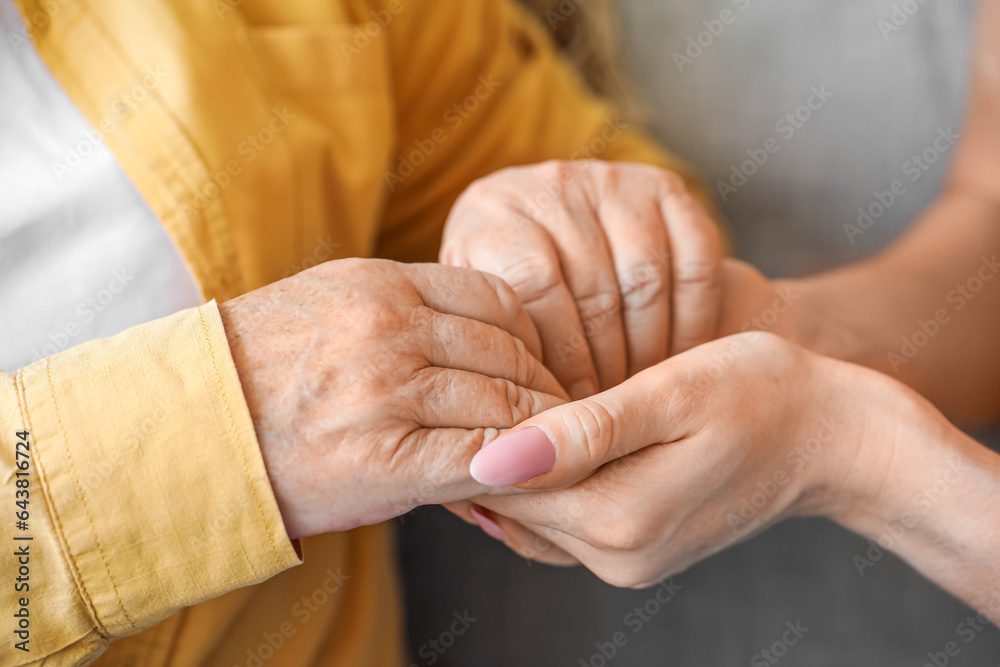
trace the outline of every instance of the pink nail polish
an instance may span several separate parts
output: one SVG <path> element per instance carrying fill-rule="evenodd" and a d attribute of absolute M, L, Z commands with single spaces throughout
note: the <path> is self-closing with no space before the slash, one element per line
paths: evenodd
<path fill-rule="evenodd" d="M 470 473 L 476 481 L 489 486 L 506 486 L 519 483 L 551 470 L 555 464 L 556 456 L 555 446 L 544 431 L 538 428 L 530 427 L 500 437 L 482 449 L 473 457 L 470 467 Z"/>
<path fill-rule="evenodd" d="M 470 511 L 482 530 L 490 536 L 500 541 L 507 541 L 507 536 L 500 526 L 485 514 L 483 510 L 476 506 L 471 506 Z"/>

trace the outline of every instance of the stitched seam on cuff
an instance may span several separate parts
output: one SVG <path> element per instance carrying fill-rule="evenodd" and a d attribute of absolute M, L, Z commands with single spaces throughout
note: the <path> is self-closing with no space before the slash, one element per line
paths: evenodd
<path fill-rule="evenodd" d="M 235 420 L 230 404 L 230 400 L 225 388 L 218 365 L 215 351 L 204 315 L 204 308 L 198 310 L 206 342 L 212 359 L 213 367 L 226 408 L 230 423 L 230 428 L 233 438 L 237 443 L 244 474 L 250 485 L 251 492 L 260 517 L 263 528 L 268 537 L 272 554 L 276 562 L 279 560 L 276 544 L 272 533 L 269 528 L 265 513 L 263 509 L 255 483 L 251 478 L 245 449 L 239 441 L 237 434 Z M 253 563 L 248 558 L 248 562 L 255 577 L 259 576 Z"/>
<path fill-rule="evenodd" d="M 47 358 L 45 364 L 46 375 L 61 435 L 63 440 L 67 458 L 72 476 L 89 525 L 99 554 L 109 581 L 112 586 L 116 601 L 129 625 L 134 630 L 137 626 L 125 608 L 112 574 L 93 519 L 87 500 L 80 483 L 72 453 L 61 416 L 60 409 L 50 371 L 50 363 Z"/>
<path fill-rule="evenodd" d="M 36 473 L 41 489 L 47 513 L 54 528 L 63 558 L 77 588 L 77 592 L 89 613 L 97 631 L 104 640 L 110 636 L 98 615 L 91 599 L 87 593 L 73 555 L 66 540 L 64 531 L 49 488 L 37 441 L 34 454 Z M 18 408 L 29 431 L 33 433 L 34 429 L 27 407 L 23 377 L 23 370 L 19 370 L 14 376 L 15 388 L 18 404 Z M 47 657 L 43 658 L 43 664 Z"/>

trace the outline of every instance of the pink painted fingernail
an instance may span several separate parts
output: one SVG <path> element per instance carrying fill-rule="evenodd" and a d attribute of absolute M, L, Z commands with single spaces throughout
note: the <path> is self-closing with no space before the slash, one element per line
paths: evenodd
<path fill-rule="evenodd" d="M 470 509 L 470 511 L 477 522 L 484 532 L 495 539 L 502 541 L 507 541 L 507 535 L 498 524 L 488 517 L 484 511 L 478 507 L 473 505 Z"/>
<path fill-rule="evenodd" d="M 489 486 L 506 486 L 519 483 L 551 470 L 555 464 L 556 456 L 555 445 L 541 429 L 530 427 L 500 437 L 482 449 L 474 456 L 470 465 L 470 473 L 476 481 Z"/>

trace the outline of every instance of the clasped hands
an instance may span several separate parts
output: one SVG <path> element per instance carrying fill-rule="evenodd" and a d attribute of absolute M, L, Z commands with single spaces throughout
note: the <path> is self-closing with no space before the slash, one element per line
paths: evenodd
<path fill-rule="evenodd" d="M 865 414 L 904 414 L 910 428 L 936 423 L 937 414 L 910 390 L 875 372 L 808 352 L 773 333 L 745 332 L 751 320 L 780 300 L 781 288 L 745 264 L 723 259 L 715 224 L 677 176 L 649 166 L 594 162 L 550 163 L 501 171 L 472 185 L 456 203 L 445 228 L 440 265 L 354 259 L 328 262 L 219 306 L 270 479 L 290 538 L 375 524 L 425 504 L 443 504 L 525 556 L 553 563 L 582 563 L 607 582 L 626 587 L 647 586 L 789 516 L 825 515 L 859 531 L 878 524 L 886 507 L 884 482 L 903 421 L 866 419 Z M 786 305 L 787 328 L 792 331 L 796 305 Z"/>

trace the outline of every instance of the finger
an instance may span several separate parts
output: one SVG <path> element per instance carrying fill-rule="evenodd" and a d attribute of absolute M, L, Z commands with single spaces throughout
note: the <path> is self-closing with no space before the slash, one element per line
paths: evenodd
<path fill-rule="evenodd" d="M 565 566 L 574 566 L 580 564 L 577 559 L 544 537 L 518 522 L 492 512 L 470 502 L 468 511 L 470 516 L 488 535 L 504 543 L 516 553 L 525 558 L 550 565 Z"/>
<path fill-rule="evenodd" d="M 592 187 L 563 187 L 562 205 L 539 210 L 540 224 L 548 229 L 555 245 L 566 284 L 573 296 L 582 326 L 582 332 L 589 346 L 602 390 L 617 385 L 627 377 L 627 350 L 622 314 L 621 293 L 617 274 L 607 235 L 599 217 L 597 201 L 592 201 L 588 194 Z M 557 165 L 559 182 L 568 183 L 574 180 L 593 179 L 594 169 L 576 164 L 565 163 Z"/>
<path fill-rule="evenodd" d="M 699 428 L 704 421 L 697 382 L 698 364 L 705 355 L 692 352 L 664 362 L 635 376 L 616 387 L 590 398 L 556 407 L 521 423 L 478 453 L 472 463 L 470 473 L 480 482 L 492 487 L 515 485 L 522 489 L 562 488 L 575 483 L 606 463 L 653 444 L 670 443 L 685 437 Z"/>
<path fill-rule="evenodd" d="M 712 552 L 704 548 L 693 555 L 668 540 L 658 540 L 644 532 L 636 533 L 637 525 L 629 525 L 630 519 L 610 524 L 607 517 L 584 520 L 570 532 L 552 525 L 550 507 L 548 516 L 542 515 L 540 524 L 524 519 L 523 506 L 538 494 L 520 498 L 491 497 L 483 500 L 483 507 L 493 521 L 507 536 L 505 543 L 517 552 L 530 557 L 531 549 L 544 551 L 540 560 L 546 560 L 550 551 L 556 554 L 565 554 L 588 569 L 605 582 L 617 587 L 644 588 L 655 584 L 671 571 L 680 571 Z M 511 520 L 503 506 L 509 506 L 518 521 Z M 606 502 L 606 494 L 589 501 Z M 563 495 L 569 489 L 553 495 Z M 534 542 L 523 542 L 534 537 Z M 561 504 L 564 499 L 560 498 L 556 504 Z"/>
<path fill-rule="evenodd" d="M 401 434 L 389 455 L 391 459 L 388 463 L 392 488 L 386 492 L 396 493 L 400 489 L 409 489 L 410 496 L 400 500 L 401 505 L 410 508 L 423 505 L 455 503 L 485 495 L 491 489 L 473 479 L 469 472 L 469 466 L 474 455 L 500 434 L 497 428 L 417 428 L 407 433 Z M 372 452 L 372 456 L 383 454 L 381 450 Z"/>
<path fill-rule="evenodd" d="M 672 503 L 676 503 L 675 498 L 685 498 L 685 486 L 697 483 L 686 475 L 675 479 L 661 472 L 671 468 L 662 464 L 664 460 L 683 462 L 686 450 L 667 446 L 667 450 L 657 447 L 647 447 L 603 465 L 589 477 L 565 488 L 548 491 L 523 491 L 510 495 L 491 494 L 477 497 L 475 502 L 501 515 L 509 517 L 552 539 L 556 539 L 549 531 L 557 531 L 591 543 L 595 542 L 595 535 L 608 525 L 617 526 L 622 523 L 621 519 L 628 511 L 619 511 L 610 499 L 636 497 L 655 491 Z M 570 551 L 581 558 L 579 550 L 574 546 Z M 684 508 L 677 508 L 674 512 L 683 512 Z"/>
<path fill-rule="evenodd" d="M 574 566 L 580 564 L 577 559 L 540 535 L 515 521 L 488 511 L 469 500 L 443 504 L 445 508 L 467 523 L 478 526 L 490 536 L 504 543 L 519 555 L 530 560 L 558 566 Z"/>
<path fill-rule="evenodd" d="M 473 372 L 433 367 L 428 367 L 413 374 L 397 391 L 399 397 L 408 402 L 409 409 L 418 425 L 425 428 L 461 428 L 472 429 L 483 427 L 498 429 L 509 429 L 527 418 L 564 403 L 564 398 L 526 388 L 506 379 L 489 377 Z"/>
<path fill-rule="evenodd" d="M 487 488 L 472 479 L 468 472 L 468 464 L 481 447 L 497 437 L 499 430 L 494 428 L 463 429 L 459 428 L 418 428 L 400 438 L 392 453 L 392 463 L 395 467 L 393 481 L 394 488 L 412 489 L 413 497 L 405 499 L 409 507 L 424 505 L 454 503 L 484 494 Z"/>
<path fill-rule="evenodd" d="M 594 394 L 599 390 L 599 378 L 573 293 L 565 281 L 559 253 L 549 235 L 535 222 L 515 213 L 508 213 L 510 224 L 500 227 L 501 235 L 497 236 L 498 229 L 470 228 L 480 232 L 476 238 L 467 240 L 461 245 L 462 250 L 449 252 L 449 259 L 494 274 L 511 286 L 538 329 L 542 346 L 542 360 L 573 398 L 580 398 Z M 517 230 L 516 244 L 512 242 L 511 230 Z"/>
<path fill-rule="evenodd" d="M 672 296 L 672 329 L 670 333 L 670 354 L 677 354 L 716 337 L 722 300 L 722 247 L 717 226 L 712 218 L 684 187 L 679 177 L 674 185 L 661 199 L 661 206 L 667 225 L 673 265 Z"/>
<path fill-rule="evenodd" d="M 522 387 L 539 391 L 555 396 L 568 398 L 561 385 L 547 368 L 532 354 L 521 340 L 499 327 L 476 320 L 437 312 L 427 308 L 427 325 L 431 334 L 420 338 L 425 357 L 430 364 L 437 367 L 468 371 L 493 378 L 502 378 Z"/>
<path fill-rule="evenodd" d="M 621 297 L 623 327 L 627 350 L 627 373 L 629 377 L 667 358 L 671 311 L 671 273 L 668 233 L 658 201 L 646 191 L 651 178 L 659 180 L 662 172 L 649 167 L 626 165 L 610 171 L 603 182 L 604 191 L 601 195 L 600 218 L 606 232 L 617 276 Z"/>
<path fill-rule="evenodd" d="M 426 306 L 436 311 L 479 321 L 499 327 L 522 341 L 536 359 L 542 359 L 543 353 L 538 332 L 528 313 L 523 307 L 516 293 L 506 284 L 495 276 L 471 269 L 445 266 L 438 264 L 403 264 L 403 269 Z"/>

